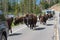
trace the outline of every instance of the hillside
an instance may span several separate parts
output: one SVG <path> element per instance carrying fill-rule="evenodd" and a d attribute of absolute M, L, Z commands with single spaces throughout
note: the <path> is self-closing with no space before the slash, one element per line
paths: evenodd
<path fill-rule="evenodd" d="M 60 11 L 60 4 L 55 4 L 57 5 L 54 5 L 50 8 L 48 9 L 52 9 L 56 11 Z"/>

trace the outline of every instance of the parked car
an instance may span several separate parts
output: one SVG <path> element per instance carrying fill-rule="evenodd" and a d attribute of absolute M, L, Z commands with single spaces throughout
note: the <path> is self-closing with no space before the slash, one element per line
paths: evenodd
<path fill-rule="evenodd" d="M 53 10 L 46 10 L 46 14 L 50 14 L 49 13 L 54 15 L 55 13 L 55 11 Z"/>
<path fill-rule="evenodd" d="M 8 34 L 9 33 L 8 30 L 8 26 L 5 18 L 4 13 L 2 13 L 1 9 L 0 12 L 0 40 L 7 40 Z"/>

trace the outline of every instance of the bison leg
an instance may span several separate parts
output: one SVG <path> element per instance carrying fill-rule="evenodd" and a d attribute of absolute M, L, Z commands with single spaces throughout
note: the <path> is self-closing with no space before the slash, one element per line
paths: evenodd
<path fill-rule="evenodd" d="M 33 25 L 30 25 L 30 29 L 33 29 Z"/>
<path fill-rule="evenodd" d="M 28 27 L 29 27 L 28 23 L 27 26 Z"/>
<path fill-rule="evenodd" d="M 27 26 L 28 28 L 29 26 L 29 24 L 25 23 Z"/>
<path fill-rule="evenodd" d="M 36 26 L 34 25 L 33 23 L 32 27 Z"/>
<path fill-rule="evenodd" d="M 31 23 L 30 25 L 30 30 L 31 28 Z"/>
<path fill-rule="evenodd" d="M 12 29 L 10 30 L 11 32 L 12 34 Z"/>
<path fill-rule="evenodd" d="M 36 24 L 33 24 L 32 27 L 33 30 L 36 26 Z"/>
<path fill-rule="evenodd" d="M 10 32 L 12 33 L 12 28 L 10 28 Z"/>
<path fill-rule="evenodd" d="M 45 23 L 47 22 L 43 22 L 43 25 L 47 24 Z"/>

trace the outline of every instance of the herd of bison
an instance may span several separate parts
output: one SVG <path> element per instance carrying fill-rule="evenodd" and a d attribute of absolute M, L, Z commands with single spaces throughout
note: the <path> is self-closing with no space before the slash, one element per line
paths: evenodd
<path fill-rule="evenodd" d="M 53 14 L 47 14 L 41 15 L 41 14 L 37 17 L 35 14 L 25 14 L 24 16 L 18 17 L 12 18 L 14 17 L 8 18 L 7 17 L 7 21 L 9 28 L 9 29 L 11 32 L 12 34 L 12 31 L 11 26 L 13 22 L 15 26 L 16 25 L 20 23 L 25 23 L 27 26 L 28 27 L 31 29 L 33 29 L 35 27 L 38 20 L 37 20 L 39 17 L 40 24 L 41 24 L 45 25 L 47 20 L 48 20 L 48 19 L 53 17 Z"/>

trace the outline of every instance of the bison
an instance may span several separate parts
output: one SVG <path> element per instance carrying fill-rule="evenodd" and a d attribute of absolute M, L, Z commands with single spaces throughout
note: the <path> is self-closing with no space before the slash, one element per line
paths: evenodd
<path fill-rule="evenodd" d="M 40 23 L 46 24 L 46 22 L 48 19 L 48 15 L 44 14 L 44 15 L 39 16 Z"/>
<path fill-rule="evenodd" d="M 37 16 L 33 14 L 26 14 L 25 19 L 24 17 L 24 22 L 28 27 L 30 24 L 30 29 L 33 29 L 34 26 L 36 26 L 37 20 Z"/>
<path fill-rule="evenodd" d="M 52 18 L 53 16 L 53 14 L 47 14 L 48 18 Z"/>
<path fill-rule="evenodd" d="M 16 25 L 23 22 L 23 18 L 25 17 L 22 16 L 18 18 L 15 18 L 14 25 Z"/>
<path fill-rule="evenodd" d="M 8 27 L 12 34 L 12 30 L 11 26 L 13 21 L 13 17 L 9 18 L 6 19 L 6 20 L 8 24 Z"/>

